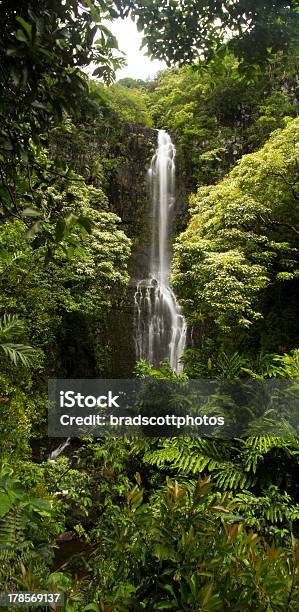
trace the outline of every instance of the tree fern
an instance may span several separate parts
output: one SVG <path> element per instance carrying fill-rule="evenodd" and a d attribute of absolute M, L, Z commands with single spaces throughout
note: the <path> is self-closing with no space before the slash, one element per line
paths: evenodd
<path fill-rule="evenodd" d="M 299 520 L 299 504 L 293 504 L 290 496 L 286 493 L 281 493 L 276 486 L 271 485 L 258 496 L 254 495 L 251 491 L 245 490 L 234 495 L 229 504 L 232 509 L 242 514 L 247 524 L 260 530 L 272 533 L 275 536 L 279 535 L 280 537 L 285 535 L 285 526 L 289 529 L 293 522 Z"/>
<path fill-rule="evenodd" d="M 242 489 L 255 484 L 255 479 L 252 473 L 247 473 L 245 472 L 241 463 L 223 462 L 220 466 L 215 469 L 213 476 L 217 485 L 221 489 L 227 490 Z"/>
<path fill-rule="evenodd" d="M 31 540 L 26 537 L 26 526 L 28 519 L 22 506 L 15 507 L 0 520 L 0 576 L 2 584 L 7 584 L 8 581 L 14 580 L 14 577 L 19 575 L 22 567 L 27 565 L 38 557 L 38 555 Z"/>
<path fill-rule="evenodd" d="M 168 439 L 161 441 L 161 447 L 155 450 L 147 451 L 144 456 L 144 461 L 160 468 L 168 468 L 183 475 L 191 474 L 196 476 L 206 471 L 212 474 L 213 479 L 223 490 L 240 487 L 251 484 L 253 478 L 244 472 L 244 466 L 236 461 L 232 463 L 231 458 L 235 454 L 237 458 L 238 449 L 236 445 L 230 441 L 201 438 L 192 439 L 188 438 L 177 438 L 172 440 Z"/>
<path fill-rule="evenodd" d="M 162 469 L 167 469 L 178 474 L 199 476 L 203 472 L 209 473 L 219 488 L 223 490 L 241 490 L 257 483 L 257 469 L 262 465 L 267 454 L 276 449 L 282 450 L 288 457 L 292 457 L 296 463 L 299 456 L 299 439 L 290 439 L 273 436 L 264 436 L 262 437 L 250 437 L 246 439 L 236 439 L 230 440 L 226 439 L 196 438 L 177 438 L 160 440 L 158 448 L 147 449 L 143 458 L 144 462 Z"/>
<path fill-rule="evenodd" d="M 28 567 L 30 563 L 34 562 L 37 569 L 45 561 L 39 551 L 38 543 L 41 537 L 41 529 L 43 517 L 48 517 L 51 507 L 47 500 L 41 499 L 29 494 L 19 481 L 12 478 L 12 471 L 4 467 L 1 472 L 0 477 L 0 579 L 2 583 L 7 585 L 8 581 L 18 581 L 22 567 Z"/>

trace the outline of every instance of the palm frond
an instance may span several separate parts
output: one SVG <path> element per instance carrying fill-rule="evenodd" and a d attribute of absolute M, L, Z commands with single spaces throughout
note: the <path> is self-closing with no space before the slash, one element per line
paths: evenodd
<path fill-rule="evenodd" d="M 4 314 L 0 319 L 0 348 L 9 359 L 16 365 L 19 363 L 26 367 L 30 366 L 37 351 L 32 347 L 19 342 L 14 342 L 15 338 L 17 340 L 20 335 L 23 334 L 26 328 L 25 323 L 14 314 Z"/>
<path fill-rule="evenodd" d="M 16 366 L 19 362 L 26 367 L 28 367 L 32 364 L 34 356 L 36 355 L 36 351 L 33 347 L 26 345 L 20 344 L 6 343 L 0 345 L 0 347 L 3 351 L 8 358 L 13 362 Z"/>
<path fill-rule="evenodd" d="M 19 319 L 17 315 L 11 314 L 4 314 L 0 319 L 0 341 L 2 342 L 8 340 L 8 341 L 20 334 L 23 333 L 25 329 L 25 325 L 23 321 Z"/>

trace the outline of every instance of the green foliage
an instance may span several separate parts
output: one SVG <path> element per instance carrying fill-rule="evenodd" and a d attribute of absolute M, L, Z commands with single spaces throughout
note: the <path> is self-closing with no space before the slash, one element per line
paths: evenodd
<path fill-rule="evenodd" d="M 273 463 L 278 448 L 283 450 L 278 453 L 277 461 L 283 464 L 287 457 L 293 457 L 290 467 L 289 479 L 295 472 L 297 463 L 298 439 L 286 439 L 275 436 L 267 436 L 255 437 L 251 436 L 243 440 L 218 440 L 198 438 L 198 439 L 187 438 L 167 439 L 159 441 L 157 448 L 147 450 L 144 457 L 144 461 L 162 468 L 168 467 L 183 475 L 190 474 L 198 475 L 207 469 L 222 490 L 243 489 L 253 485 L 263 488 L 268 488 L 273 480 L 273 474 L 268 474 L 265 465 L 265 458 L 269 453 Z M 282 465 L 277 465 L 275 473 L 276 484 L 281 485 L 286 476 L 282 470 Z M 281 458 L 285 452 L 285 459 Z"/>
<path fill-rule="evenodd" d="M 109 196 L 114 193 L 118 176 L 127 171 L 128 159 L 133 153 L 140 140 L 144 140 L 143 127 L 152 125 L 151 114 L 147 107 L 147 98 L 144 90 L 129 89 L 118 84 L 108 87 L 91 82 L 89 98 L 81 104 L 78 118 L 71 120 L 68 116 L 59 127 L 52 130 L 50 137 L 50 148 L 51 154 L 57 165 L 66 165 L 74 169 L 90 184 L 104 189 L 105 193 Z M 128 129 L 131 124 L 140 124 L 141 128 L 136 134 L 135 141 L 132 142 L 132 135 L 128 133 Z M 144 141 L 144 161 L 142 169 L 144 179 L 144 166 L 148 160 L 147 143 Z"/>
<path fill-rule="evenodd" d="M 292 532 L 292 523 L 298 519 L 298 507 L 293 504 L 291 496 L 269 483 L 260 493 L 245 489 L 239 491 L 231 475 L 226 480 L 227 493 L 223 493 L 195 471 L 194 478 L 187 468 L 176 470 L 172 466 L 173 478 L 168 477 L 147 467 L 149 458 L 145 455 L 142 463 L 142 443 L 138 440 L 103 439 L 97 443 L 83 445 L 75 454 L 73 465 L 65 458 L 59 458 L 57 464 L 44 464 L 41 468 L 49 491 L 59 491 L 55 501 L 56 516 L 68 516 L 68 526 L 86 540 L 86 552 L 82 555 L 74 555 L 69 558 L 59 579 L 54 572 L 47 581 L 58 581 L 64 590 L 68 575 L 83 570 L 84 578 L 73 584 L 66 610 L 109 610 L 111 605 L 116 610 L 154 609 L 197 610 L 200 602 L 203 609 L 238 610 L 246 606 L 263 611 L 269 608 L 295 610 L 297 605 L 296 574 L 298 547 Z M 243 453 L 252 465 L 254 455 L 267 456 L 274 447 L 278 448 L 279 440 L 251 438 L 243 442 Z M 169 459 L 173 449 L 179 450 L 178 440 L 164 440 Z M 234 450 L 238 467 L 237 442 L 226 441 L 226 454 Z M 195 448 L 190 440 L 184 439 L 191 459 L 195 457 Z M 207 454 L 210 441 L 200 440 L 201 446 Z M 219 446 L 218 451 L 219 462 L 225 451 Z M 296 452 L 295 445 L 282 447 Z M 46 581 L 39 578 L 36 583 L 44 586 Z M 213 473 L 220 480 L 220 470 Z M 222 473 L 229 470 L 227 461 Z M 275 577 L 276 590 L 271 588 Z M 232 493 L 230 483 L 236 489 Z M 239 458 L 243 454 L 239 447 Z M 246 462 L 242 470 L 246 473 Z"/>
<path fill-rule="evenodd" d="M 20 320 L 17 316 L 5 314 L 0 320 L 0 347 L 4 353 L 15 365 L 19 362 L 28 367 L 32 361 L 32 358 L 35 354 L 34 349 L 30 346 L 18 343 L 12 342 L 17 337 L 24 332 L 25 328 L 24 322 Z"/>
<path fill-rule="evenodd" d="M 298 69 L 296 57 L 290 52 L 285 57 L 279 54 L 264 67 L 255 83 L 244 83 L 240 77 L 240 65 L 232 55 L 226 54 L 220 62 L 201 63 L 190 67 L 176 68 L 160 73 L 153 84 L 153 91 L 149 94 L 154 119 L 158 125 L 168 130 L 174 136 L 178 150 L 179 171 L 184 174 L 188 189 L 204 184 L 216 182 L 228 172 L 242 155 L 254 150 L 263 145 L 273 130 L 285 126 L 284 117 L 298 115 L 298 102 L 296 96 L 296 76 Z"/>
<path fill-rule="evenodd" d="M 192 215 L 188 228 L 178 239 L 175 250 L 173 282 L 191 324 L 205 322 L 208 330 L 213 324 L 225 334 L 230 331 L 245 330 L 258 323 L 267 307 L 267 291 L 272 297 L 277 288 L 288 295 L 287 283 L 292 283 L 295 289 L 298 272 L 296 266 L 297 251 L 296 247 L 298 215 L 296 206 L 298 197 L 296 192 L 297 172 L 296 157 L 298 129 L 298 120 L 294 120 L 283 130 L 275 132 L 266 145 L 258 152 L 243 157 L 235 169 L 215 187 L 201 188 L 193 200 Z M 293 313 L 292 325 L 296 326 L 296 321 Z M 293 342 L 289 335 L 288 341 Z"/>
<path fill-rule="evenodd" d="M 24 377 L 24 368 L 14 367 L 12 374 L 10 364 L 5 361 L 7 372 L 0 375 L 0 422 L 1 426 L 0 441 L 0 461 L 9 460 L 10 465 L 17 466 L 19 461 L 30 457 L 32 450 L 30 446 L 30 442 L 44 426 L 44 417 L 47 405 L 46 395 L 36 391 L 32 397 L 32 378 L 27 370 Z M 2 364 L 2 370 L 5 370 Z"/>
<path fill-rule="evenodd" d="M 285 354 L 281 356 L 276 356 L 274 358 L 277 369 L 276 371 L 277 375 L 283 378 L 298 379 L 299 377 L 299 349 L 296 349 L 290 353 L 292 354 Z"/>
<path fill-rule="evenodd" d="M 7 588 L 18 582 L 17 578 L 20 573 L 25 571 L 25 566 L 34 566 L 37 575 L 46 569 L 45 560 L 51 561 L 52 553 L 48 543 L 47 528 L 43 526 L 43 521 L 50 516 L 51 506 L 49 501 L 37 497 L 27 492 L 18 480 L 12 478 L 12 470 L 3 467 L 1 474 L 0 487 L 0 576 L 2 586 Z"/>
<path fill-rule="evenodd" d="M 130 77 L 127 77 L 120 79 L 117 81 L 117 85 L 120 85 L 129 89 L 136 89 L 134 90 L 141 89 L 147 89 L 148 85 L 149 84 L 145 81 L 141 79 L 135 79 Z"/>
<path fill-rule="evenodd" d="M 194 346 L 184 353 L 185 374 L 177 376 L 165 360 L 159 371 L 140 361 L 134 374 L 155 390 L 156 380 L 184 385 L 187 377 L 230 379 L 249 377 L 262 387 L 264 378 L 296 379 L 299 375 L 295 315 L 298 204 L 296 141 L 299 120 L 286 122 L 297 113 L 295 35 L 298 16 L 293 3 L 242 3 L 189 3 L 148 3 L 43 0 L 38 3 L 0 0 L 0 59 L 3 81 L 0 105 L 0 206 L 0 348 L 1 375 L 0 414 L 0 456 L 5 465 L 0 482 L 0 579 L 4 589 L 64 591 L 67 595 L 66 612 L 150 610 L 295 610 L 298 606 L 297 576 L 298 548 L 295 538 L 298 522 L 298 439 L 277 436 L 278 423 L 273 423 L 273 434 L 236 439 L 180 438 L 74 440 L 57 462 L 44 461 L 50 451 L 46 435 L 46 378 L 111 376 L 113 321 L 121 318 L 132 236 L 136 243 L 144 230 L 144 209 L 141 204 L 145 167 L 153 151 L 152 124 L 168 129 L 176 140 L 178 169 L 187 189 L 208 183 L 191 200 L 191 222 L 176 244 L 173 282 L 191 324 Z M 120 61 L 116 41 L 102 20 L 116 17 L 118 12 L 138 15 L 138 30 L 144 29 L 150 50 L 183 63 L 196 55 L 198 64 L 163 72 L 153 84 L 127 78 L 109 87 L 88 80 L 80 70 L 94 60 L 96 76 L 109 84 Z M 283 126 L 258 153 L 243 157 L 237 167 L 215 186 L 242 155 L 264 144 L 272 131 Z M 64 553 L 68 536 L 72 537 L 70 553 Z M 267 417 L 268 395 L 260 409 Z M 228 27 L 231 34 L 223 46 L 223 36 Z M 251 431 L 262 426 L 257 416 Z M 282 420 L 287 408 L 281 397 Z"/>
<path fill-rule="evenodd" d="M 135 370 L 135 374 L 137 378 L 143 378 L 152 377 L 156 380 L 171 380 L 176 381 L 183 380 L 186 378 L 185 374 L 178 375 L 174 372 L 170 366 L 169 361 L 166 359 L 162 361 L 162 362 L 159 370 L 154 369 L 151 365 L 142 360 L 138 361 Z"/>
<path fill-rule="evenodd" d="M 181 2 L 134 0 L 119 0 L 114 2 L 121 15 L 127 15 L 129 8 L 137 21 L 137 29 L 144 32 L 144 42 L 154 57 L 166 60 L 167 64 L 193 62 L 202 57 L 207 60 L 220 55 L 223 48 L 228 47 L 234 51 L 251 73 L 253 68 L 258 71 L 261 64 L 267 61 L 269 57 L 278 50 L 285 50 L 287 46 L 298 41 L 298 6 L 296 0 L 276 2 L 269 0 L 246 0 L 236 3 L 229 0 L 222 2 L 215 2 L 211 0 L 185 0 Z"/>
<path fill-rule="evenodd" d="M 108 201 L 102 190 L 86 184 L 82 178 L 73 174 L 75 180 L 57 178 L 52 185 L 37 184 L 35 191 L 43 216 L 40 220 L 38 229 L 25 239 L 26 225 L 24 220 L 7 221 L 0 226 L 1 290 L 1 311 L 8 313 L 1 320 L 2 367 L 0 412 L 1 430 L 1 457 L 6 458 L 10 453 L 15 463 L 31 455 L 29 441 L 44 436 L 47 404 L 46 395 L 46 377 L 55 375 L 77 376 L 88 376 L 91 372 L 100 373 L 106 366 L 107 340 L 102 338 L 106 332 L 106 318 L 112 306 L 120 299 L 128 280 L 127 271 L 127 262 L 130 252 L 130 242 L 119 227 L 120 218 L 110 212 Z M 11 367 L 5 353 L 11 355 L 20 365 Z M 19 342 L 26 338 L 34 346 L 34 350 Z M 23 372 L 21 366 L 29 361 L 30 356 L 30 371 Z M 89 233 L 91 223 L 94 231 Z"/>
<path fill-rule="evenodd" d="M 0 281 L 2 288 L 2 308 L 11 311 L 17 310 L 25 319 L 30 318 L 28 329 L 35 346 L 46 348 L 52 344 L 64 312 L 79 312 L 83 315 L 107 312 L 113 298 L 113 293 L 121 290 L 127 283 L 126 265 L 130 250 L 130 243 L 122 231 L 118 229 L 119 218 L 108 210 L 107 200 L 101 190 L 86 186 L 84 182 L 61 183 L 59 191 L 56 185 L 43 194 L 43 207 L 48 220 L 41 224 L 39 232 L 33 238 L 32 244 L 34 250 L 23 240 L 24 223 L 17 221 L 3 225 L 1 231 L 2 252 L 11 257 L 17 248 L 20 255 L 3 271 Z M 89 218 L 96 227 L 91 235 L 76 225 L 66 224 L 71 215 L 77 218 Z M 64 240 L 55 234 L 57 227 L 57 220 L 67 225 Z M 51 258 L 45 266 L 45 258 L 50 252 Z M 15 285 L 18 285 L 18 300 L 15 294 Z"/>
<path fill-rule="evenodd" d="M 152 127 L 152 122 L 150 113 L 147 107 L 147 97 L 144 91 L 139 87 L 127 87 L 118 82 L 118 83 L 109 87 L 105 91 L 107 98 L 107 102 L 110 112 L 118 116 L 118 120 L 122 123 L 127 123 L 140 124 L 146 127 Z"/>
<path fill-rule="evenodd" d="M 55 126 L 60 124 L 65 114 L 74 117 L 78 115 L 78 103 L 88 103 L 89 95 L 87 78 L 81 69 L 93 61 L 97 66 L 95 73 L 108 83 L 113 81 L 115 69 L 122 64 L 122 58 L 117 52 L 117 42 L 103 21 L 110 18 L 110 3 L 88 0 L 79 6 L 75 0 L 60 1 L 42 0 L 37 7 L 35 2 L 15 2 L 13 6 L 7 0 L 2 0 L 0 22 L 1 28 L 0 51 L 0 62 L 3 81 L 0 103 L 1 132 L 0 143 L 0 193 L 1 215 L 5 217 L 25 219 L 30 236 L 39 231 L 42 216 L 41 196 L 40 191 L 53 184 L 55 177 L 71 175 L 67 168 L 48 162 L 44 166 L 40 164 L 40 152 L 47 142 L 49 131 Z M 95 41 L 97 31 L 101 36 Z"/>
<path fill-rule="evenodd" d="M 184 365 L 184 372 L 187 377 L 192 379 L 209 378 L 213 377 L 218 378 L 222 378 L 237 379 L 249 376 L 258 380 L 274 378 L 291 379 L 298 380 L 298 349 L 295 349 L 288 354 L 280 355 L 273 354 L 260 351 L 256 354 L 241 354 L 237 351 L 231 352 L 220 351 L 218 355 L 213 355 L 213 346 L 209 347 L 208 344 L 205 350 L 199 349 L 186 349 L 182 358 Z"/>
<path fill-rule="evenodd" d="M 13 6 L 5 0 L 1 0 L 1 54 L 0 58 L 5 87 L 2 92 L 1 117 L 3 121 L 2 146 L 6 153 L 12 151 L 24 157 L 30 137 L 37 143 L 42 132 L 54 118 L 62 119 L 63 109 L 75 111 L 77 99 L 86 87 L 86 81 L 79 69 L 93 61 L 101 65 L 96 69 L 109 81 L 113 77 L 114 69 L 120 65 L 114 53 L 118 43 L 102 21 L 109 16 L 109 3 L 102 2 L 100 8 L 97 2 L 84 2 L 80 10 L 77 1 L 71 0 L 55 2 L 44 0 L 37 5 L 33 2 L 28 2 L 25 7 L 23 2 L 15 2 Z M 100 37 L 96 42 L 94 38 L 100 29 Z M 11 129 L 13 124 L 15 133 Z"/>
<path fill-rule="evenodd" d="M 240 502 L 248 498 L 250 500 L 247 514 L 245 500 L 242 508 L 242 515 L 247 517 L 250 525 L 255 527 L 267 537 L 274 537 L 279 541 L 287 535 L 290 520 L 296 523 L 298 519 L 298 500 L 298 485 L 296 476 L 298 469 L 298 440 L 286 433 L 284 438 L 278 436 L 279 426 L 279 419 L 277 415 L 273 424 L 273 434 L 250 435 L 243 439 L 190 438 L 186 437 L 170 438 L 136 443 L 136 448 L 143 462 L 186 482 L 190 482 L 190 478 L 209 473 L 220 491 L 238 491 L 237 498 Z M 258 356 L 254 367 L 261 370 L 259 375 L 244 367 L 246 360 L 236 352 L 229 356 L 222 352 L 214 364 L 210 363 L 206 371 L 198 371 L 199 378 L 215 376 L 235 379 L 248 374 L 261 380 L 265 376 L 297 379 L 297 350 L 290 355 L 278 356 L 272 355 Z M 153 377 L 158 380 L 173 378 L 165 368 L 157 372 L 141 362 L 138 368 L 139 375 Z M 194 376 L 194 365 L 187 358 L 187 373 Z M 195 354 L 195 372 L 200 361 Z M 296 413 L 296 403 L 291 403 L 291 411 Z M 281 399 L 280 410 L 282 414 L 284 400 Z M 259 413 L 264 408 L 259 404 Z"/>
<path fill-rule="evenodd" d="M 294 537 L 287 549 L 267 545 L 254 531 L 247 531 L 239 512 L 240 500 L 228 501 L 227 497 L 213 493 L 209 479 L 201 479 L 185 486 L 178 480 L 167 479 L 167 484 L 153 490 L 150 496 L 144 500 L 146 491 L 137 472 L 135 479 L 137 483 L 125 491 L 125 504 L 115 504 L 109 507 L 109 513 L 104 513 L 93 530 L 94 552 L 91 560 L 93 576 L 102 576 L 93 597 L 101 602 L 102 609 L 109 609 L 110 604 L 119 611 L 139 609 L 199 610 L 227 609 L 238 610 L 245 606 L 262 611 L 270 608 L 295 610 L 297 603 L 296 579 L 297 549 Z M 85 609 L 97 609 L 89 605 Z M 274 577 L 276 588 L 272 588 Z"/>

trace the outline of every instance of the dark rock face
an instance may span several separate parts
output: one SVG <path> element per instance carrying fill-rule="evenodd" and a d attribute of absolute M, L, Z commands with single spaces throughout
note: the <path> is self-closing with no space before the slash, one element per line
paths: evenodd
<path fill-rule="evenodd" d="M 112 179 L 108 195 L 110 203 L 115 211 L 122 218 L 122 227 L 127 235 L 131 238 L 133 243 L 131 260 L 129 268 L 132 279 L 143 277 L 147 261 L 150 236 L 149 227 L 149 195 L 146 174 L 156 147 L 157 134 L 156 130 L 137 125 L 126 124 L 123 128 L 118 154 L 121 160 Z"/>
<path fill-rule="evenodd" d="M 144 276 L 147 268 L 149 247 L 151 238 L 150 225 L 150 211 L 149 186 L 146 178 L 146 174 L 156 147 L 157 131 L 137 125 L 126 124 L 123 128 L 118 154 L 120 160 L 110 184 L 108 196 L 113 209 L 122 219 L 122 227 L 132 241 L 132 255 L 129 263 L 130 283 L 125 296 L 117 311 L 112 313 L 112 326 L 110 338 L 112 356 L 112 377 L 131 377 L 135 364 L 134 323 L 134 296 L 136 281 Z"/>

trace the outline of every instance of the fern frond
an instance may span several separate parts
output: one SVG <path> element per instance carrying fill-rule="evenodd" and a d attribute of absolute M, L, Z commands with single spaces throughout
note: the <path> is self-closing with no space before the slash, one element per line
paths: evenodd
<path fill-rule="evenodd" d="M 213 474 L 213 477 L 218 486 L 224 490 L 232 490 L 240 488 L 242 489 L 249 486 L 254 485 L 256 480 L 252 473 L 246 473 L 242 465 L 228 462 L 223 462 L 220 466 L 216 468 Z"/>
<path fill-rule="evenodd" d="M 198 476 L 203 472 L 209 473 L 219 488 L 223 490 L 234 490 L 247 488 L 255 484 L 257 480 L 256 476 L 258 468 L 263 462 L 266 455 L 274 449 L 281 449 L 290 457 L 296 460 L 299 456 L 299 438 L 290 439 L 267 435 L 268 436 L 252 436 L 246 439 L 236 439 L 232 440 L 209 438 L 181 438 L 165 439 L 159 442 L 160 448 L 148 449 L 143 456 L 144 462 L 161 469 L 175 470 L 179 476 L 189 475 Z"/>
<path fill-rule="evenodd" d="M 276 524 L 297 520 L 299 516 L 299 504 L 292 505 L 290 496 L 286 493 L 281 493 L 278 488 L 273 485 L 266 490 L 262 496 L 256 496 L 250 491 L 246 490 L 236 494 L 229 504 L 243 514 L 248 524 L 261 526 L 263 521 L 266 528 L 269 523 Z"/>
<path fill-rule="evenodd" d="M 15 508 L 14 506 L 0 521 L 0 550 L 13 550 L 16 546 L 18 541 L 24 537 L 25 523 L 25 519 L 24 515 L 23 508 L 19 507 Z"/>

